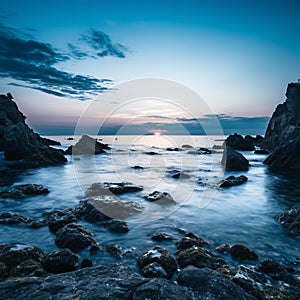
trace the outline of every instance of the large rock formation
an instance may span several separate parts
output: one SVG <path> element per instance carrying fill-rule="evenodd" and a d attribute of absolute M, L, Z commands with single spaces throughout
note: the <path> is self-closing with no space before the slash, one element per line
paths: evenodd
<path fill-rule="evenodd" d="M 30 128 L 25 122 L 25 117 L 19 110 L 15 102 L 12 101 L 10 96 L 0 95 L 0 151 L 4 151 L 4 157 L 8 160 L 21 160 L 27 166 L 32 167 L 58 165 L 67 161 L 61 150 L 59 150 L 49 147 L 49 143 L 53 143 L 51 141 L 42 138 Z"/>
<path fill-rule="evenodd" d="M 299 154 L 300 148 L 300 83 L 289 83 L 286 93 L 287 100 L 283 104 L 279 104 L 276 109 L 271 118 L 267 128 L 264 140 L 261 147 L 266 149 L 272 152 L 270 156 L 266 159 L 264 163 L 277 168 L 288 168 L 300 170 L 300 158 Z"/>

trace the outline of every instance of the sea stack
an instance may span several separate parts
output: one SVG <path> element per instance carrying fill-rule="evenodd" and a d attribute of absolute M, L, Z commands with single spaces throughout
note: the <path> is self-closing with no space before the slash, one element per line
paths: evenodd
<path fill-rule="evenodd" d="M 300 83 L 289 83 L 286 92 L 286 101 L 282 104 L 278 105 L 269 122 L 261 147 L 270 151 L 271 155 L 264 161 L 264 163 L 274 168 L 280 168 L 300 170 L 300 158 L 299 154 L 300 150 Z"/>

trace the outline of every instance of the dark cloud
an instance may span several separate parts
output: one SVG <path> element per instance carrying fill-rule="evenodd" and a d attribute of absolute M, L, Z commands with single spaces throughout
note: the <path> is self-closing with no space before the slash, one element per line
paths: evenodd
<path fill-rule="evenodd" d="M 164 116 L 156 115 L 148 115 L 150 116 L 145 116 L 149 118 L 162 119 L 172 120 L 172 118 Z"/>
<path fill-rule="evenodd" d="M 9 78 L 20 81 L 22 83 L 12 83 L 12 85 L 35 89 L 45 93 L 61 97 L 70 97 L 82 100 L 90 99 L 91 97 L 107 90 L 112 80 L 106 79 L 98 79 L 90 76 L 73 74 L 59 69 L 55 66 L 57 63 L 66 62 L 72 58 L 79 59 L 84 59 L 90 56 L 72 44 L 68 44 L 69 52 L 65 53 L 55 48 L 50 44 L 41 42 L 34 40 L 32 36 L 8 27 L 0 23 L 0 78 Z M 118 44 L 113 44 L 108 36 L 104 34 L 107 45 L 103 42 L 102 51 L 108 51 L 109 55 L 121 57 L 121 51 Z M 98 31 L 94 31 L 94 50 L 97 44 L 96 39 Z"/>
<path fill-rule="evenodd" d="M 126 57 L 125 53 L 127 52 L 127 48 L 126 47 L 122 45 L 117 43 L 113 43 L 108 35 L 100 31 L 93 29 L 89 35 L 82 35 L 81 39 L 87 43 L 90 47 L 96 51 L 96 56 L 101 57 L 112 56 L 120 58 L 124 58 Z"/>

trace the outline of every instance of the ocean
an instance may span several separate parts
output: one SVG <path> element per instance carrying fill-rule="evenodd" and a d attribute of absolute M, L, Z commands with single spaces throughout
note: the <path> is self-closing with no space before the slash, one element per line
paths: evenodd
<path fill-rule="evenodd" d="M 184 232 L 193 232 L 209 242 L 208 248 L 212 249 L 224 243 L 232 244 L 241 243 L 253 249 L 259 255 L 259 259 L 272 258 L 285 263 L 292 261 L 299 255 L 299 243 L 300 239 L 289 235 L 275 218 L 286 209 L 299 204 L 300 197 L 300 175 L 292 172 L 274 172 L 262 163 L 266 156 L 255 154 L 251 151 L 241 152 L 249 161 L 251 166 L 248 172 L 224 172 L 220 162 L 222 153 L 194 155 L 192 149 L 186 148 L 182 151 L 170 151 L 169 147 L 181 147 L 184 143 L 196 147 L 211 147 L 215 144 L 220 146 L 224 137 L 216 136 L 184 136 L 146 135 L 139 136 L 101 136 L 101 142 L 112 146 L 112 150 L 97 156 L 82 155 L 77 157 L 67 156 L 68 161 L 65 165 L 22 170 L 15 162 L 6 162 L 0 152 L 0 190 L 4 190 L 14 185 L 29 183 L 42 184 L 52 192 L 46 195 L 30 197 L 20 200 L 0 199 L 1 212 L 15 212 L 34 219 L 39 219 L 44 212 L 56 209 L 75 207 L 83 197 L 85 191 L 93 182 L 116 182 L 127 181 L 144 186 L 144 191 L 119 196 L 121 200 L 133 201 L 143 206 L 143 213 L 125 219 L 130 229 L 126 234 L 110 233 L 105 228 L 83 221 L 78 222 L 94 232 L 99 245 L 115 243 L 128 250 L 128 254 L 123 257 L 122 261 L 136 268 L 136 258 L 137 254 L 148 250 L 159 244 L 173 254 L 177 250 L 174 242 L 182 237 Z M 45 252 L 58 249 L 54 242 L 55 237 L 47 227 L 31 229 L 21 225 L 0 225 L 1 243 L 21 243 L 41 247 Z M 163 205 L 146 201 L 143 197 L 156 190 L 169 193 L 178 204 L 172 205 Z M 243 175 L 247 176 L 248 180 L 245 184 L 225 189 L 218 189 L 214 186 L 222 179 L 230 175 Z M 82 258 L 89 258 L 96 264 L 116 261 L 116 258 L 105 252 L 100 252 L 94 255 L 85 250 L 79 253 Z M 173 236 L 175 240 L 158 243 L 150 239 L 155 232 L 164 232 Z M 68 141 L 67 136 L 52 136 L 48 138 L 60 141 L 62 145 L 57 148 L 65 149 L 76 142 L 80 137 Z M 175 179 L 171 177 L 176 170 L 185 172 L 189 178 Z M 236 266 L 237 262 L 226 256 L 226 260 Z M 144 169 L 132 169 L 139 165 Z M 148 155 L 154 151 L 157 155 Z"/>

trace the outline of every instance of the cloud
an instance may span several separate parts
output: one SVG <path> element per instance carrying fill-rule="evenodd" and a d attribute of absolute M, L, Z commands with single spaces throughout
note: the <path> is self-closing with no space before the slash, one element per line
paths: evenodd
<path fill-rule="evenodd" d="M 126 57 L 125 53 L 126 53 L 128 49 L 124 46 L 120 44 L 116 43 L 113 43 L 108 35 L 98 30 L 92 29 L 90 34 L 81 36 L 81 39 L 87 43 L 90 47 L 96 51 L 95 55 L 99 57 L 113 56 L 116 57 L 120 58 L 124 58 Z"/>
<path fill-rule="evenodd" d="M 172 118 L 166 116 L 156 115 L 147 115 L 149 116 L 144 116 L 148 118 L 161 119 L 172 120 Z"/>
<path fill-rule="evenodd" d="M 0 78 L 10 78 L 19 81 L 18 83 L 11 83 L 11 85 L 20 86 L 37 90 L 60 97 L 69 97 L 81 100 L 86 100 L 107 90 L 112 81 L 108 79 L 100 79 L 89 76 L 76 74 L 61 70 L 56 67 L 56 64 L 68 61 L 72 58 L 79 60 L 85 59 L 90 56 L 72 44 L 68 44 L 69 52 L 63 52 L 57 49 L 50 44 L 37 41 L 30 35 L 6 26 L 0 22 Z M 113 44 L 108 36 L 104 34 L 107 45 L 105 49 L 103 42 L 103 51 L 108 51 L 109 55 L 121 57 L 119 44 Z"/>

